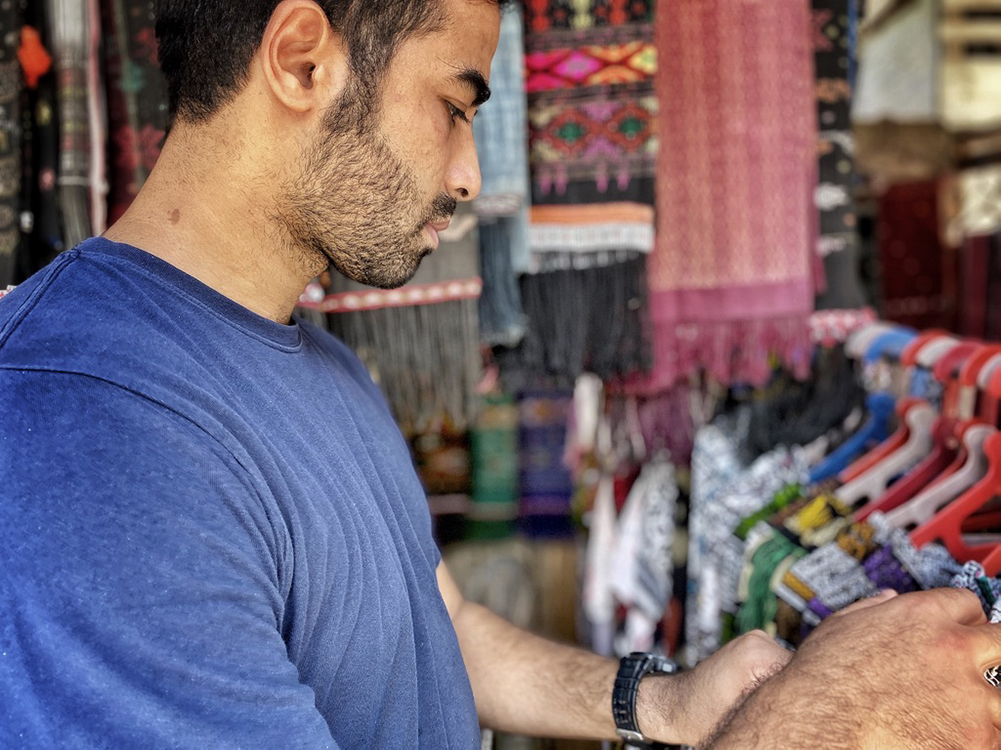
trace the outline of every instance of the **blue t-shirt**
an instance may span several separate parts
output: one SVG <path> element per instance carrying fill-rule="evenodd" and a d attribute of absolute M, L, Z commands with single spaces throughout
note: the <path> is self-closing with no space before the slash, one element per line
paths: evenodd
<path fill-rule="evenodd" d="M 256 315 L 159 259 L 130 246 L 94 239 L 72 249 L 0 302 L 0 747 L 470 748 L 478 745 L 479 733 L 472 693 L 455 634 L 436 582 L 437 552 L 425 499 L 407 449 L 383 399 L 359 360 L 332 336 L 300 321 L 284 326 Z"/>

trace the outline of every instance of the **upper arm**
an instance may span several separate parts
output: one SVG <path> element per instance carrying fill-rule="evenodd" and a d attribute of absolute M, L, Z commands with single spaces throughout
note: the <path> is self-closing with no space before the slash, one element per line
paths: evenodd
<path fill-rule="evenodd" d="M 281 535 L 246 474 L 219 444 L 181 416 L 115 386 L 78 375 L 0 371 L 0 401 L 8 405 L 0 429 L 0 475 L 3 479 L 3 501 L 0 505 L 0 642 L 7 657 L 0 661 L 0 734 L 39 744 L 135 746 L 334 746 L 328 727 L 289 658 L 280 631 L 284 602 L 280 566 L 284 552 Z"/>

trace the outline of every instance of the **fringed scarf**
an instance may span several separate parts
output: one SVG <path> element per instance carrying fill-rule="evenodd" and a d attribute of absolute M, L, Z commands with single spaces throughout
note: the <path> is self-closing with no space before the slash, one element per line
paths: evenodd
<path fill-rule="evenodd" d="M 554 376 L 567 382 L 586 370 L 610 378 L 643 369 L 648 363 L 642 319 L 645 256 L 653 247 L 653 182 L 657 144 L 657 101 L 652 87 L 657 60 L 653 43 L 653 0 L 530 0 L 526 5 L 526 56 L 533 200 L 533 213 L 530 227 L 531 273 L 523 279 L 522 294 L 530 328 L 520 357 L 523 370 Z"/>
<path fill-rule="evenodd" d="M 486 344 L 510 347 L 517 345 L 524 336 L 525 324 L 516 274 L 526 272 L 528 265 L 528 213 L 529 193 L 528 150 L 522 16 L 516 4 L 503 16 L 498 48 L 491 65 L 491 99 L 480 108 L 473 124 L 480 162 L 483 187 L 473 207 L 480 218 L 480 264 L 483 286 L 479 309 L 481 337 Z"/>
<path fill-rule="evenodd" d="M 158 158 L 168 121 L 166 85 L 157 61 L 157 46 L 154 29 L 152 0 L 100 0 L 102 25 L 106 42 L 104 60 L 109 120 L 109 160 L 111 175 L 109 199 L 109 222 L 117 221 L 135 198 Z"/>
<path fill-rule="evenodd" d="M 814 208 L 812 198 L 816 172 L 816 123 L 809 6 L 799 0 L 709 0 L 679 4 L 658 19 L 658 46 L 662 141 L 658 166 L 658 242 L 650 263 L 650 308 L 654 327 L 655 361 L 648 388 L 660 391 L 704 368 L 716 381 L 764 383 L 770 375 L 769 359 L 773 354 L 801 377 L 809 372 L 810 346 L 807 322 L 813 306 Z"/>
<path fill-rule="evenodd" d="M 478 401 L 475 391 L 481 375 L 477 306 L 482 283 L 478 275 L 478 242 L 475 217 L 467 206 L 461 203 L 448 230 L 441 233 L 439 249 L 423 260 L 414 280 L 397 290 L 378 290 L 351 281 L 338 274 L 332 274 L 330 294 L 319 304 L 304 299 L 301 306 L 326 311 L 329 329 L 357 353 L 382 389 L 404 434 L 412 435 L 437 429 L 442 423 L 464 431 L 475 419 Z"/>

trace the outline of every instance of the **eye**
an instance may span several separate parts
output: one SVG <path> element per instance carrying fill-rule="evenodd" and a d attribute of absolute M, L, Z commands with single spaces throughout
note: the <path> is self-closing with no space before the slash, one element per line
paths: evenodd
<path fill-rule="evenodd" d="M 454 105 L 450 102 L 446 101 L 445 103 L 450 117 L 454 123 L 458 120 L 468 124 L 471 123 L 465 112 Z"/>

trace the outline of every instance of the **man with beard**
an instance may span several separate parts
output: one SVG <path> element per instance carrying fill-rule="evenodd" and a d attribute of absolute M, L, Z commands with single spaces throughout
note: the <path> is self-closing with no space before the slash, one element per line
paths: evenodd
<path fill-rule="evenodd" d="M 0 509 L 0 747 L 477 747 L 480 724 L 533 735 L 614 738 L 617 729 L 673 742 L 699 742 L 715 731 L 716 746 L 938 746 L 995 742 L 999 703 L 982 670 L 1001 661 L 1001 646 L 972 593 L 940 592 L 874 600 L 826 623 L 784 670 L 790 656 L 760 633 L 739 638 L 688 674 L 644 677 L 658 662 L 642 656 L 623 665 L 522 632 L 459 595 L 432 540 L 428 511 L 405 445 L 375 387 L 358 360 L 331 336 L 291 317 L 302 288 L 329 264 L 356 281 L 387 288 L 405 283 L 430 251 L 458 201 L 476 197 L 480 180 L 469 120 L 489 94 L 487 79 L 499 28 L 499 6 L 487 0 L 159 0 L 157 30 L 175 121 L 159 162 L 130 211 L 104 235 L 68 252 L 0 302 L 0 397 L 5 405 L 0 461 L 4 497 Z"/>

